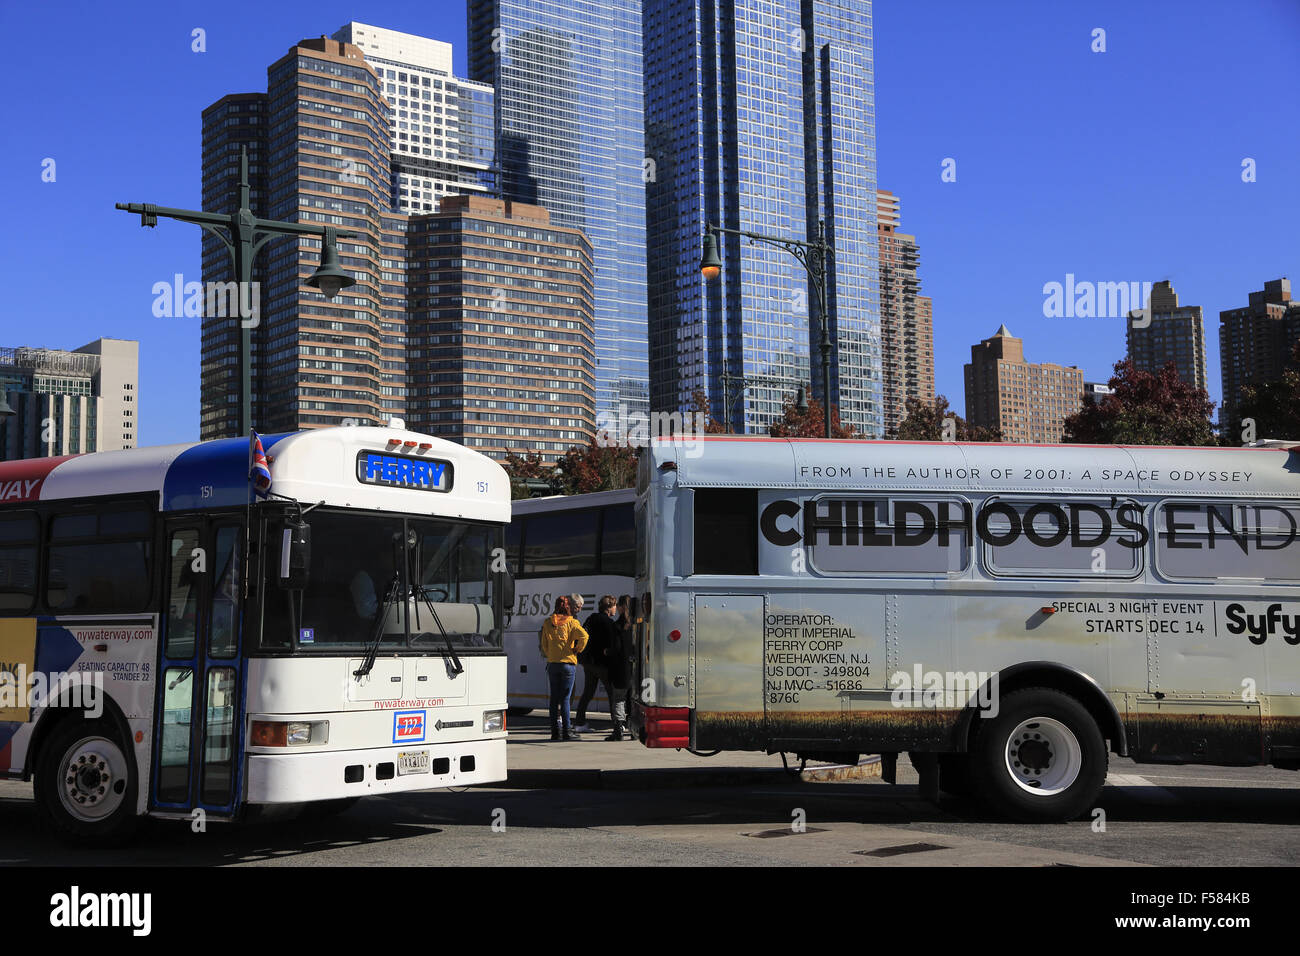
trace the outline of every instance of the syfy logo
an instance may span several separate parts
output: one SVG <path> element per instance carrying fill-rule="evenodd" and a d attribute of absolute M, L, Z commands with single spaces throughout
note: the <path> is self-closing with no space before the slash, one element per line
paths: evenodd
<path fill-rule="evenodd" d="M 425 710 L 417 711 L 394 711 L 393 743 L 421 742 L 425 740 Z"/>
<path fill-rule="evenodd" d="M 1280 634 L 1285 642 L 1291 645 L 1300 645 L 1300 614 L 1283 614 L 1283 605 L 1278 603 L 1269 605 L 1265 612 L 1260 614 L 1249 614 L 1243 604 L 1233 603 L 1224 608 L 1227 621 L 1226 630 L 1236 636 L 1246 632 L 1251 643 L 1257 645 L 1262 645 L 1272 636 Z"/>

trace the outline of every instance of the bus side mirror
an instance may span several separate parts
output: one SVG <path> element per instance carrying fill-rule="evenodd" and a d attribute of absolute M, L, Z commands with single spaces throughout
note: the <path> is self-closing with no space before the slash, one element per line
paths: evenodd
<path fill-rule="evenodd" d="M 307 586 L 310 574 L 311 552 L 311 527 L 304 521 L 291 521 L 286 522 L 282 531 L 280 552 L 279 587 L 290 590 L 302 590 Z"/>
<path fill-rule="evenodd" d="M 503 607 L 508 611 L 512 610 L 516 601 L 515 581 L 512 574 L 507 570 L 502 573 L 502 599 Z"/>

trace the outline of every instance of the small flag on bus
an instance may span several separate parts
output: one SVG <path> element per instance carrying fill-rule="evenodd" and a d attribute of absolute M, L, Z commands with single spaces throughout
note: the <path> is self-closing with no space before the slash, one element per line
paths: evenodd
<path fill-rule="evenodd" d="M 271 486 L 271 477 L 268 461 L 260 437 L 254 429 L 251 433 L 250 448 L 250 464 L 249 479 L 259 497 L 265 497 L 269 494 Z"/>

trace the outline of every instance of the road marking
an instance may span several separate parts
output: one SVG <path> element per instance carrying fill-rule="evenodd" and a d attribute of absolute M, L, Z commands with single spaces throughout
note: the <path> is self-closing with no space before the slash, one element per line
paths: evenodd
<path fill-rule="evenodd" d="M 1154 787 L 1158 786 L 1145 777 L 1134 774 L 1124 774 L 1108 773 L 1105 782 L 1105 786 L 1128 787 Z"/>

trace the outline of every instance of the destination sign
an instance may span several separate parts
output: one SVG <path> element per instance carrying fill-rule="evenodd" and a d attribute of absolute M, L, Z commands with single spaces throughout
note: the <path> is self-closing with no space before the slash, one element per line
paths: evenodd
<path fill-rule="evenodd" d="M 447 492 L 451 490 L 453 479 L 453 465 L 448 461 L 387 453 L 362 451 L 358 455 L 356 465 L 357 478 L 361 483 L 389 487 L 440 492 Z"/>

